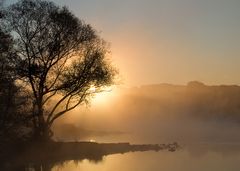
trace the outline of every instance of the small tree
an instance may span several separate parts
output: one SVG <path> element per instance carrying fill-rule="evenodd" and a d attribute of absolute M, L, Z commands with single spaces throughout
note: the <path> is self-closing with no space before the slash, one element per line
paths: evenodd
<path fill-rule="evenodd" d="M 7 17 L 6 24 L 11 32 L 15 42 L 14 46 L 17 57 L 15 60 L 17 65 L 18 84 L 24 85 L 29 92 L 32 98 L 30 119 L 33 125 L 34 135 L 39 138 L 49 138 L 51 135 L 51 126 L 56 119 L 83 103 L 88 101 L 94 94 L 102 90 L 104 87 L 112 84 L 116 72 L 110 65 L 106 57 L 107 53 L 106 43 L 99 37 L 90 25 L 86 24 L 73 15 L 66 7 L 59 7 L 51 2 L 43 0 L 22 0 L 12 5 L 7 10 Z M 91 87 L 95 87 L 95 91 L 92 91 Z"/>
<path fill-rule="evenodd" d="M 4 31 L 2 27 L 0 27 L 0 138 L 2 139 L 4 138 L 6 134 L 5 133 L 9 131 L 12 124 L 12 121 L 10 115 L 14 112 L 13 108 L 13 97 L 16 91 L 16 88 L 14 84 L 14 81 L 11 76 L 10 65 L 11 65 L 8 56 L 12 43 L 11 36 Z M 3 12 L 2 10 L 3 6 L 2 1 L 0 1 L 0 22 L 3 18 Z"/>
<path fill-rule="evenodd" d="M 24 115 L 27 111 L 22 108 L 26 103 L 27 99 L 25 96 L 22 96 L 22 87 L 17 86 L 15 83 L 16 80 L 15 67 L 13 48 L 13 41 L 11 36 L 0 24 L 0 139 L 1 139 L 0 143 L 3 143 L 7 141 L 12 141 L 17 139 L 21 137 L 23 128 L 24 126 L 26 129 L 26 122 L 24 122 Z M 3 5 L 1 0 L 0 3 L 0 23 L 5 16 L 3 12 Z"/>

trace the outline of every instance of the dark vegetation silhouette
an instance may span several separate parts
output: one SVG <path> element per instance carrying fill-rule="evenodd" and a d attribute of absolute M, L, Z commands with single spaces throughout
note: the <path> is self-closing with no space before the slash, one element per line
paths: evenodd
<path fill-rule="evenodd" d="M 104 88 L 113 84 L 117 73 L 115 69 L 111 64 L 107 57 L 109 52 L 107 44 L 90 25 L 86 24 L 73 15 L 66 7 L 60 7 L 49 1 L 41 0 L 21 0 L 5 8 L 0 2 L 0 166 L 0 170 L 50 170 L 57 163 L 63 163 L 67 160 L 74 160 L 79 161 L 85 159 L 89 159 L 95 161 L 100 161 L 104 155 L 134 151 L 142 151 L 167 149 L 174 152 L 178 147 L 177 143 L 165 145 L 130 145 L 129 143 L 105 144 L 92 143 L 88 142 L 65 143 L 50 141 L 53 134 L 51 129 L 53 124 L 58 118 L 79 106 L 83 104 L 87 104 L 95 94 L 105 90 Z"/>
<path fill-rule="evenodd" d="M 27 122 L 23 122 L 26 110 L 21 106 L 26 105 L 26 95 L 24 91 L 21 91 L 21 87 L 16 84 L 17 76 L 15 73 L 15 63 L 14 61 L 15 55 L 13 52 L 13 40 L 9 32 L 8 32 L 2 27 L 0 27 L 0 140 L 1 138 L 0 144 L 2 147 L 5 142 L 11 141 L 15 141 L 23 137 L 22 133 L 21 128 L 23 128 L 26 123 Z M 0 6 L 0 18 L 1 22 L 5 16 L 3 12 L 3 1 L 1 1 Z"/>
<path fill-rule="evenodd" d="M 132 145 L 128 143 L 104 143 L 78 142 L 70 142 L 66 143 L 61 142 L 51 143 L 44 146 L 33 146 L 26 151 L 20 151 L 17 156 L 14 155 L 3 158 L 3 161 L 0 161 L 0 170 L 34 170 L 49 171 L 55 166 L 59 166 L 63 165 L 68 161 L 72 161 L 79 162 L 85 159 L 95 162 L 101 162 L 103 159 L 103 157 L 112 154 L 121 154 L 129 152 L 137 152 L 166 150 L 173 151 L 177 150 L 179 147 L 177 143 L 167 144 L 153 145 L 149 144 L 139 145 Z"/>
<path fill-rule="evenodd" d="M 1 108 L 0 114 L 1 134 L 5 133 L 4 137 L 7 137 L 16 130 L 20 132 L 16 134 L 25 139 L 32 139 L 36 141 L 45 141 L 50 139 L 53 134 L 51 128 L 55 120 L 80 105 L 88 102 L 94 94 L 103 91 L 104 87 L 113 84 L 116 71 L 111 65 L 107 58 L 108 52 L 108 48 L 106 42 L 98 36 L 95 30 L 89 25 L 80 20 L 65 7 L 60 7 L 52 2 L 43 0 L 20 0 L 20 1 L 2 10 L 1 9 L 0 52 L 0 73 L 0 102 Z M 15 129 L 12 127 L 19 127 Z"/>

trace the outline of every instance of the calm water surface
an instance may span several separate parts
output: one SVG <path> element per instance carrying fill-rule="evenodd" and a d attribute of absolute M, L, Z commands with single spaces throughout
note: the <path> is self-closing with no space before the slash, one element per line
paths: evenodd
<path fill-rule="evenodd" d="M 52 169 L 52 171 L 162 171 L 226 171 L 235 171 L 240 170 L 240 144 L 196 144 L 194 145 L 189 145 L 185 146 L 178 151 L 174 152 L 163 151 L 155 152 L 138 152 L 122 154 L 117 154 L 106 156 L 100 161 L 96 162 L 87 160 L 79 161 L 67 161 L 63 164 L 56 165 Z"/>

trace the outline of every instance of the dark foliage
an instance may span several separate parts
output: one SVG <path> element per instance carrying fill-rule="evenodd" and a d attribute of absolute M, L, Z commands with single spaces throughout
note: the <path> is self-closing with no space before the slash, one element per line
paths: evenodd
<path fill-rule="evenodd" d="M 31 144 L 26 151 L 18 150 L 17 149 L 18 153 L 15 152 L 13 156 L 6 155 L 1 161 L 0 157 L 0 170 L 36 170 L 49 171 L 55 166 L 64 165 L 65 162 L 71 161 L 80 162 L 85 159 L 94 162 L 101 162 L 104 156 L 115 154 L 121 154 L 131 152 L 157 151 L 162 150 L 167 150 L 173 152 L 179 149 L 181 147 L 177 143 L 167 144 L 148 144 L 134 145 L 127 143 L 101 143 L 79 142 L 70 142 L 66 143 L 58 142 L 53 143 L 37 144 Z"/>
<path fill-rule="evenodd" d="M 16 63 L 15 59 L 16 55 L 13 50 L 14 43 L 12 38 L 9 32 L 1 24 L 0 30 L 0 141 L 1 149 L 4 148 L 4 144 L 7 144 L 24 140 L 28 134 L 29 124 L 28 120 L 26 119 L 28 111 L 27 105 L 28 99 L 26 91 L 23 87 L 17 84 Z M 5 19 L 6 15 L 4 15 L 2 3 L 1 2 L 0 13 L 0 23 Z"/>
<path fill-rule="evenodd" d="M 5 17 L 2 23 L 4 29 L 10 31 L 7 35 L 1 31 L 1 57 L 5 59 L 2 62 L 2 74 L 6 76 L 0 79 L 8 79 L 14 90 L 8 93 L 20 93 L 21 97 L 25 97 L 25 106 L 27 103 L 26 111 L 22 111 L 18 116 L 24 119 L 26 124 L 31 127 L 32 135 L 34 139 L 48 139 L 52 136 L 51 127 L 56 119 L 80 105 L 89 101 L 94 94 L 103 90 L 104 87 L 112 84 L 116 72 L 111 66 L 107 58 L 108 50 L 105 42 L 98 36 L 93 28 L 76 17 L 65 7 L 59 7 L 51 2 L 43 0 L 21 0 L 6 9 L 1 15 Z M 3 91 L 3 98 L 9 97 L 12 103 L 17 98 Z M 3 87 L 11 85 L 3 85 L 2 91 L 8 90 Z M 10 107 L 14 106 L 18 106 L 15 104 L 9 104 Z M 10 112 L 9 108 L 4 110 Z M 4 80 L 0 82 L 6 84 Z M 4 103 L 3 107 L 8 107 Z M 90 90 L 94 87 L 95 91 Z"/>

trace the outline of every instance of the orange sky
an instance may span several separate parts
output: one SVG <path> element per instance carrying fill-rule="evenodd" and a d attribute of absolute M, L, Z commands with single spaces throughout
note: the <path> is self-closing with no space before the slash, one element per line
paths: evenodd
<path fill-rule="evenodd" d="M 201 81 L 207 84 L 240 84 L 239 74 L 240 72 L 240 36 L 239 32 L 240 28 L 240 13 L 239 9 L 240 5 L 240 0 L 148 0 L 100 0 L 91 0 L 87 1 L 81 0 L 52 0 L 58 4 L 68 6 L 77 16 L 93 26 L 105 40 L 111 44 L 112 60 L 120 72 L 120 77 L 124 86 L 134 86 L 166 82 L 177 84 L 185 84 L 192 80 L 196 80 Z"/>
<path fill-rule="evenodd" d="M 238 73 L 240 73 L 240 52 L 239 48 L 240 40 L 240 36 L 239 32 L 240 28 L 240 13 L 239 9 L 240 5 L 240 1 L 232 0 L 204 0 L 200 1 L 194 0 L 157 0 L 125 0 L 121 1 L 105 0 L 77 1 L 55 0 L 56 3 L 65 4 L 78 16 L 93 25 L 103 38 L 111 43 L 112 58 L 114 63 L 119 69 L 124 85 L 129 86 L 158 83 L 165 82 L 179 84 L 185 84 L 191 80 L 198 80 L 210 84 L 240 84 Z"/>

